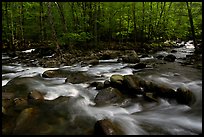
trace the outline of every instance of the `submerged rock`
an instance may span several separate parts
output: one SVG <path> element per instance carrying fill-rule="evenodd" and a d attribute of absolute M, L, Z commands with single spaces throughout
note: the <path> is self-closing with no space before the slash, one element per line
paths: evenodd
<path fill-rule="evenodd" d="M 117 125 L 112 122 L 110 121 L 112 120 L 106 119 L 102 119 L 104 120 L 100 120 L 95 123 L 94 128 L 94 135 L 121 135 L 125 134 L 123 132 L 118 125 Z"/>

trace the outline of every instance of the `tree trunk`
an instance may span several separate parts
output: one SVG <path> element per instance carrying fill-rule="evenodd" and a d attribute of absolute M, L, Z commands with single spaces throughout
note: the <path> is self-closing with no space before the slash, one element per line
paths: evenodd
<path fill-rule="evenodd" d="M 10 33 L 10 25 L 8 11 L 8 4 L 10 3 L 6 2 L 5 4 L 6 12 L 6 18 L 7 28 L 9 31 L 7 31 L 8 45 L 9 43 L 8 48 L 8 50 L 11 46 L 12 38 Z"/>
<path fill-rule="evenodd" d="M 152 2 L 150 2 L 150 15 L 148 16 L 150 16 L 148 28 L 148 40 L 152 39 L 151 38 L 152 24 Z"/>
<path fill-rule="evenodd" d="M 193 36 L 193 42 L 195 47 L 195 51 L 197 51 L 198 50 L 197 45 L 195 34 L 195 32 L 194 27 L 192 14 L 191 9 L 191 4 L 190 7 L 187 1 L 186 3 L 188 11 L 189 20 L 191 28 L 192 38 Z"/>
<path fill-rule="evenodd" d="M 24 26 L 23 28 L 24 24 L 24 11 L 22 10 L 24 10 L 23 6 L 24 8 L 23 3 L 22 1 L 21 4 L 21 11 L 20 9 L 21 17 L 20 15 L 21 21 L 21 26 L 20 24 L 21 32 L 21 43 L 23 47 L 25 46 L 24 39 Z"/>
<path fill-rule="evenodd" d="M 94 8 L 94 39 L 95 43 L 94 41 L 96 47 L 98 45 L 97 38 L 97 5 L 95 1 Z"/>
<path fill-rule="evenodd" d="M 13 9 L 11 4 L 11 15 L 10 13 L 11 21 L 11 43 L 10 47 L 11 45 L 10 49 L 15 50 L 14 39 L 15 39 L 14 36 L 14 27 L 13 14 Z"/>
<path fill-rule="evenodd" d="M 62 5 L 58 2 L 55 2 L 55 4 L 56 4 L 61 17 L 62 22 L 64 31 L 64 33 L 67 33 L 67 29 L 66 22 L 64 14 Z"/>
<path fill-rule="evenodd" d="M 133 23 L 134 27 L 134 44 L 136 47 L 136 22 L 135 9 L 135 2 L 132 3 L 133 11 L 133 21 L 134 25 Z"/>
<path fill-rule="evenodd" d="M 143 4 L 143 8 L 142 12 L 143 10 L 142 19 L 142 26 L 141 35 L 142 43 L 141 41 L 141 46 L 143 49 L 144 40 L 145 36 L 144 35 L 145 24 L 144 20 L 145 14 L 145 9 L 144 5 L 145 5 L 143 1 L 142 6 Z"/>
<path fill-rule="evenodd" d="M 49 22 L 51 26 L 52 34 L 53 39 L 56 46 L 56 50 L 57 56 L 58 54 L 62 62 L 63 57 L 62 56 L 62 55 L 59 44 L 57 38 L 56 31 L 54 27 L 54 22 L 51 10 L 51 2 L 48 2 L 48 10 Z"/>
<path fill-rule="evenodd" d="M 40 29 L 41 37 L 41 41 L 44 41 L 44 32 L 43 29 L 44 31 L 43 18 L 43 4 L 44 3 L 40 2 Z"/>

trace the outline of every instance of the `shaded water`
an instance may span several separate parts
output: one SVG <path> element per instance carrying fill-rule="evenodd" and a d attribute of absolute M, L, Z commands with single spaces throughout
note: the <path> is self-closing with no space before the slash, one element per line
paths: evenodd
<path fill-rule="evenodd" d="M 136 73 L 146 79 L 165 84 L 174 89 L 183 86 L 187 87 L 192 90 L 196 97 L 196 102 L 190 106 L 178 104 L 176 101 L 172 101 L 165 99 L 160 99 L 158 103 L 143 101 L 142 97 L 138 96 L 137 98 L 131 99 L 127 98 L 124 102 L 105 106 L 95 106 L 94 99 L 98 92 L 95 88 L 89 87 L 88 83 L 75 84 L 65 83 L 65 78 L 42 78 L 42 74 L 44 71 L 58 68 L 27 67 L 20 64 L 2 64 L 2 86 L 6 85 L 11 80 L 16 77 L 29 77 L 33 80 L 27 80 L 26 83 L 32 89 L 36 89 L 45 92 L 45 99 L 52 100 L 60 96 L 67 96 L 72 98 L 70 100 L 56 105 L 52 110 L 57 111 L 65 117 L 62 121 L 59 117 L 57 120 L 53 120 L 53 117 L 44 117 L 44 122 L 51 121 L 57 121 L 59 122 L 54 122 L 52 130 L 46 129 L 39 130 L 39 134 L 89 134 L 88 131 L 93 128 L 96 121 L 101 119 L 108 118 L 121 126 L 126 135 L 164 135 L 168 134 L 173 135 L 187 135 L 189 134 L 194 135 L 202 133 L 202 74 L 201 70 L 193 68 L 189 66 L 181 66 L 180 59 L 193 52 L 194 48 L 185 46 L 181 48 L 176 48 L 177 53 L 173 53 L 177 58 L 176 62 L 173 62 L 162 64 L 152 68 L 139 69 L 137 70 L 127 67 L 128 64 L 117 62 L 117 59 L 109 60 L 100 60 L 100 65 L 81 67 L 80 63 L 70 66 L 61 67 L 60 69 L 75 71 L 84 71 L 96 78 L 92 81 L 104 81 L 109 79 L 112 74 L 119 74 L 126 75 Z M 154 60 L 157 54 L 168 54 L 168 50 L 167 52 L 159 52 L 151 57 L 141 58 L 141 61 Z M 10 59 L 6 54 L 2 54 L 2 59 Z M 36 124 L 40 127 L 40 123 Z"/>

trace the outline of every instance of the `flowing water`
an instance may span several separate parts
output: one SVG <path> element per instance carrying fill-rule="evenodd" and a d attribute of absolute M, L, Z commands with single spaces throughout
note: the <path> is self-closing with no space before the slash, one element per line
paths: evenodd
<path fill-rule="evenodd" d="M 156 81 L 167 85 L 175 89 L 182 86 L 188 87 L 196 95 L 196 102 L 190 106 L 179 104 L 176 102 L 161 98 L 158 103 L 143 101 L 140 96 L 134 99 L 126 99 L 122 104 L 118 104 L 102 106 L 95 106 L 94 99 L 98 92 L 94 87 L 89 87 L 88 83 L 75 84 L 65 83 L 65 78 L 43 78 L 42 74 L 45 70 L 58 69 L 57 68 L 28 67 L 21 64 L 2 64 L 2 86 L 6 85 L 11 80 L 16 77 L 29 77 L 34 79 L 26 82 L 30 88 L 36 89 L 45 92 L 45 99 L 52 100 L 60 96 L 67 96 L 72 98 L 67 102 L 56 105 L 56 109 L 61 107 L 64 115 L 68 117 L 62 122 L 56 122 L 55 124 L 54 130 L 49 131 L 49 130 L 44 131 L 44 134 L 86 134 L 84 131 L 92 128 L 97 120 L 108 118 L 121 126 L 125 134 L 130 135 L 186 135 L 190 134 L 191 135 L 202 134 L 202 74 L 201 70 L 188 66 L 183 66 L 178 62 L 182 62 L 182 58 L 194 51 L 194 47 L 187 45 L 181 48 L 176 48 L 177 52 L 173 53 L 177 58 L 175 62 L 171 62 L 159 65 L 156 67 L 150 67 L 143 69 L 138 69 L 138 70 L 127 67 L 128 64 L 117 62 L 117 59 L 105 60 L 100 60 L 100 64 L 93 66 L 90 65 L 81 67 L 80 63 L 69 66 L 60 67 L 60 69 L 75 71 L 83 71 L 88 73 L 88 74 L 96 76 L 93 81 L 104 81 L 109 79 L 112 74 L 119 74 L 126 75 L 136 73 L 146 79 Z M 141 61 L 150 61 L 155 59 L 154 57 L 159 54 L 168 54 L 168 51 L 162 51 L 145 58 L 141 58 Z M 10 59 L 6 54 L 2 54 L 2 60 Z M 53 118 L 43 117 L 46 119 L 53 121 Z"/>

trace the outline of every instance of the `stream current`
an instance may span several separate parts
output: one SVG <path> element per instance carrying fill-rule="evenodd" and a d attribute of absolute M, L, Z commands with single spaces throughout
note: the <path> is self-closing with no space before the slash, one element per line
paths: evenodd
<path fill-rule="evenodd" d="M 140 97 L 133 99 L 127 99 L 125 102 L 129 105 L 122 104 L 108 105 L 99 107 L 95 106 L 94 99 L 98 92 L 94 87 L 89 87 L 88 83 L 73 84 L 64 82 L 66 78 L 43 78 L 42 73 L 47 70 L 54 70 L 59 68 L 28 67 L 21 64 L 2 64 L 2 86 L 6 85 L 11 80 L 16 77 L 29 77 L 34 80 L 26 81 L 30 88 L 45 92 L 45 99 L 52 100 L 60 96 L 67 96 L 73 98 L 64 104 L 59 104 L 55 107 L 57 111 L 63 111 L 63 115 L 67 116 L 68 118 L 62 122 L 57 122 L 53 130 L 40 132 L 39 134 L 70 134 L 74 135 L 81 134 L 87 134 L 88 127 L 92 129 L 96 121 L 106 118 L 110 119 L 120 125 L 124 133 L 128 135 L 193 135 L 202 134 L 202 71 L 193 67 L 181 65 L 182 59 L 187 55 L 192 54 L 194 47 L 186 45 L 186 46 L 174 49 L 178 51 L 173 54 L 178 58 L 173 62 L 168 62 L 165 64 L 158 65 L 157 67 L 148 67 L 144 69 L 135 69 L 127 67 L 128 63 L 117 62 L 117 59 L 101 60 L 99 64 L 94 66 L 88 65 L 83 67 L 78 63 L 71 66 L 64 66 L 59 69 L 75 71 L 84 71 L 91 75 L 96 76 L 94 81 L 100 81 L 102 82 L 109 79 L 111 75 L 116 74 L 126 75 L 136 73 L 147 80 L 151 80 L 168 85 L 174 89 L 183 86 L 188 88 L 196 95 L 196 102 L 190 106 L 179 104 L 175 102 L 160 98 L 159 103 L 138 101 Z M 149 56 L 151 57 L 140 58 L 141 61 L 151 61 L 156 59 L 155 56 L 160 54 L 165 55 L 169 53 L 169 51 L 161 51 Z M 2 53 L 2 60 L 10 59 L 5 53 Z M 44 117 L 48 121 L 53 119 Z"/>

